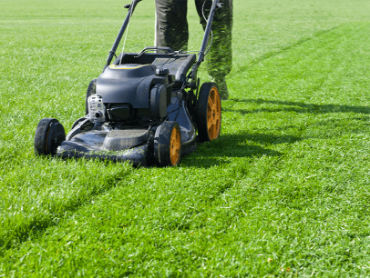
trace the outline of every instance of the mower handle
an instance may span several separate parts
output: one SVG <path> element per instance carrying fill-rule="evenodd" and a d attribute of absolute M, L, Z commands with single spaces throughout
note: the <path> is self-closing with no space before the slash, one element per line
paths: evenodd
<path fill-rule="evenodd" d="M 146 47 L 134 58 L 138 58 L 144 54 L 145 52 L 150 51 L 155 51 L 157 50 L 164 51 L 170 54 L 177 54 L 169 47 Z"/>
<path fill-rule="evenodd" d="M 209 39 L 212 29 L 212 25 L 214 16 L 217 8 L 222 8 L 222 5 L 219 5 L 219 0 L 213 0 L 210 12 L 209 13 L 204 35 L 202 42 L 201 48 L 199 52 L 198 58 L 196 64 L 193 66 L 192 71 L 192 78 L 193 80 L 197 80 L 197 72 L 200 65 L 204 60 L 206 53 L 205 53 Z"/>
<path fill-rule="evenodd" d="M 128 7 L 128 12 L 126 17 L 123 23 L 116 39 L 110 51 L 107 59 L 106 64 L 103 70 L 103 72 L 104 72 L 111 62 L 114 55 L 124 33 L 127 27 L 130 20 L 132 14 L 138 2 L 143 1 L 141 0 L 132 0 L 131 4 Z"/>

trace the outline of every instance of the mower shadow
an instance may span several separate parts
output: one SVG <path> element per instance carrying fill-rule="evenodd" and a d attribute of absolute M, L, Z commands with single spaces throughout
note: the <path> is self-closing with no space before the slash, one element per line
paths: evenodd
<path fill-rule="evenodd" d="M 243 103 L 267 104 L 280 105 L 284 105 L 289 107 L 275 108 L 262 108 L 253 110 L 237 109 L 227 108 L 223 108 L 223 112 L 236 112 L 240 113 L 244 115 L 248 114 L 252 114 L 264 112 L 268 112 L 272 113 L 277 112 L 285 112 L 308 113 L 318 114 L 333 113 L 349 113 L 370 114 L 370 107 L 362 106 L 337 105 L 331 104 L 326 104 L 322 105 L 305 103 L 301 102 L 285 101 L 272 100 L 258 99 L 242 99 L 244 100 L 236 99 L 231 99 L 232 102 L 238 103 L 242 102 Z"/>
<path fill-rule="evenodd" d="M 222 135 L 218 140 L 211 142 L 207 142 L 202 144 L 198 144 L 198 150 L 194 153 L 185 157 L 184 158 L 181 163 L 184 166 L 193 166 L 201 168 L 207 168 L 227 164 L 231 162 L 230 158 L 236 158 L 234 157 L 245 158 L 252 157 L 256 158 L 264 156 L 280 156 L 283 154 L 277 151 L 261 147 L 260 145 L 274 145 L 286 143 L 292 143 L 306 139 L 294 136 L 287 135 L 279 136 L 267 133 L 250 133 L 245 132 L 237 134 L 230 134 Z M 256 145 L 250 142 L 256 142 Z"/>

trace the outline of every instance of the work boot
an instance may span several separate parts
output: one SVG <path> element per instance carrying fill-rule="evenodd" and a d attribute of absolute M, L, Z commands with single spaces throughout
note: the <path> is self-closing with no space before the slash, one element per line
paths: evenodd
<path fill-rule="evenodd" d="M 224 78 L 222 79 L 215 79 L 214 82 L 215 83 L 218 85 L 219 91 L 220 96 L 221 100 L 227 100 L 229 96 L 229 92 L 228 91 L 226 82 Z"/>

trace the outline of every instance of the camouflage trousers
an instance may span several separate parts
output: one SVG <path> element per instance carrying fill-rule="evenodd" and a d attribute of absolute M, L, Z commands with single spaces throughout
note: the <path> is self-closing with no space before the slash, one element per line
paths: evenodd
<path fill-rule="evenodd" d="M 156 8 L 156 34 L 155 39 L 156 46 L 165 46 L 170 47 L 174 50 L 187 50 L 189 34 L 187 18 L 187 0 L 155 0 Z M 215 79 L 222 79 L 231 71 L 232 65 L 232 28 L 233 0 L 219 0 L 223 7 L 217 9 L 212 26 L 213 34 L 213 43 L 210 52 L 206 55 L 207 69 L 210 76 Z M 208 18 L 209 11 L 212 5 L 212 0 L 195 0 L 196 9 L 200 19 L 200 22 L 204 30 L 206 26 L 206 22 L 203 16 L 203 11 L 205 17 Z"/>

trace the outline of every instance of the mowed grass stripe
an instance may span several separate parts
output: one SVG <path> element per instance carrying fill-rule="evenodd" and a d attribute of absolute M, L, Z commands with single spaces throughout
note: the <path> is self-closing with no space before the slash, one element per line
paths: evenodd
<path fill-rule="evenodd" d="M 278 275 L 284 273 L 308 277 L 313 273 L 322 276 L 366 276 L 368 257 L 365 252 L 369 247 L 368 211 L 369 185 L 368 165 L 369 133 L 367 110 L 368 99 L 364 98 L 364 86 L 355 91 L 347 91 L 348 81 L 345 77 L 350 69 L 357 76 L 363 76 L 361 70 L 366 54 L 354 50 L 358 41 L 362 42 L 359 47 L 363 49 L 368 39 L 361 40 L 370 31 L 368 26 L 354 24 L 321 36 L 322 42 L 311 40 L 257 65 L 247 73 L 255 77 L 241 82 L 249 84 L 251 99 L 243 97 L 225 102 L 224 134 L 219 141 L 200 145 L 198 152 L 185 158 L 180 168 L 164 169 L 137 169 L 118 186 L 94 198 L 90 204 L 82 207 L 55 226 L 48 228 L 42 237 L 25 242 L 19 248 L 6 251 L 2 263 L 5 275 L 16 269 L 19 276 L 35 273 L 46 276 L 69 274 L 93 276 L 163 276 L 174 275 L 195 276 Z M 329 102 L 324 96 L 333 90 L 339 93 Z M 298 56 L 300 61 L 290 68 L 288 62 Z M 305 65 L 312 58 L 316 61 L 315 68 Z M 328 81 L 328 76 L 337 81 L 334 88 Z M 343 51 L 351 54 L 342 56 L 336 54 Z M 285 82 L 280 88 L 274 89 L 280 82 Z"/>
<path fill-rule="evenodd" d="M 59 221 L 83 205 L 93 197 L 114 187 L 118 181 L 130 175 L 132 168 L 127 165 L 88 161 L 65 161 L 57 159 L 42 159 L 34 155 L 33 140 L 37 124 L 43 117 L 53 117 L 59 119 L 68 133 L 73 122 L 84 115 L 84 105 L 86 89 L 90 81 L 99 75 L 102 69 L 108 52 L 120 27 L 126 10 L 112 10 L 108 7 L 111 18 L 95 17 L 107 11 L 89 2 L 77 1 L 73 9 L 64 10 L 67 3 L 49 2 L 27 5 L 28 1 L 21 1 L 29 8 L 22 10 L 16 10 L 14 3 L 4 3 L 2 12 L 4 16 L 0 21 L 2 41 L 0 51 L 1 58 L 0 108 L 0 249 L 15 248 L 25 239 L 37 237 L 52 225 L 57 225 Z M 151 27 L 154 19 L 146 16 L 153 15 L 154 2 L 147 5 L 142 5 L 141 16 L 136 16 L 131 29 L 150 27 L 137 36 L 133 42 L 141 46 L 137 49 L 142 50 L 144 36 L 154 33 Z M 86 18 L 81 17 L 81 9 L 86 13 Z M 105 1 L 105 5 L 116 5 Z"/>
<path fill-rule="evenodd" d="M 288 154 L 290 159 L 282 159 L 278 169 L 271 168 L 268 183 L 277 194 L 267 194 L 268 200 L 275 200 L 300 211 L 304 222 L 298 222 L 296 217 L 288 216 L 284 213 L 276 215 L 277 220 L 269 228 L 275 236 L 283 231 L 294 231 L 296 226 L 304 224 L 305 228 L 298 235 L 300 239 L 305 231 L 307 237 L 302 240 L 299 244 L 312 241 L 313 246 L 320 246 L 323 251 L 318 254 L 316 259 L 309 255 L 303 256 L 301 260 L 297 259 L 304 253 L 300 250 L 298 256 L 294 258 L 304 267 L 312 267 L 313 260 L 319 264 L 320 272 L 337 267 L 343 271 L 342 261 L 347 260 L 343 253 L 343 248 L 342 244 L 346 245 L 358 233 L 359 238 L 368 233 L 368 228 L 356 217 L 360 215 L 365 216 L 368 222 L 367 214 L 363 214 L 368 198 L 368 168 L 360 165 L 368 165 L 369 135 L 368 116 L 360 116 L 356 113 L 369 113 L 368 106 L 306 104 L 299 102 L 274 101 L 259 99 L 259 103 L 286 105 L 287 108 L 270 109 L 270 112 L 287 111 L 294 111 L 315 116 L 308 122 L 303 135 L 307 138 L 301 143 L 303 148 L 297 148 L 298 141 Z M 350 92 L 356 95 L 347 94 L 348 82 L 346 71 L 358 72 L 357 76 L 367 73 L 361 71 L 363 63 L 368 64 L 369 55 L 358 55 L 365 50 L 363 37 L 368 28 L 358 28 L 359 32 L 354 35 L 350 32 L 347 33 L 349 39 L 344 48 L 338 47 L 337 50 L 345 52 L 349 55 L 341 55 L 336 59 L 341 59 L 345 65 L 350 65 L 340 72 L 334 67 L 333 78 L 338 81 L 336 89 L 340 91 L 342 95 L 338 95 L 334 102 L 341 103 L 352 99 L 352 103 L 368 105 L 368 100 L 360 95 L 365 93 L 366 87 L 362 87 L 360 91 Z M 328 101 L 322 93 L 333 94 L 332 88 L 325 83 L 314 91 L 315 95 L 309 94 L 311 101 Z M 365 239 L 351 249 L 365 260 L 361 253 L 369 242 Z M 291 250 L 297 250 L 297 244 L 287 246 Z M 272 211 L 268 208 L 266 218 L 271 218 Z M 353 223 L 357 224 L 341 233 L 341 229 L 349 227 Z M 311 238 L 314 234 L 318 236 L 317 242 Z M 297 185 L 307 183 L 306 188 Z M 333 245 L 323 249 L 321 245 Z M 363 42 L 357 46 L 358 40 Z M 326 113 L 331 113 L 329 119 Z M 296 117 L 302 117 L 299 113 Z"/>
<path fill-rule="evenodd" d="M 95 196 L 110 189 L 116 185 L 117 181 L 123 179 L 132 172 L 131 166 L 122 164 L 118 166 L 113 163 L 106 163 L 99 161 L 63 161 L 56 159 L 44 159 L 36 158 L 29 161 L 25 161 L 18 166 L 11 168 L 8 173 L 0 172 L 5 176 L 1 181 L 7 185 L 0 188 L 1 200 L 0 208 L 1 212 L 0 225 L 0 251 L 16 247 L 25 240 L 42 234 L 46 228 L 58 224 L 60 220 L 67 216 L 90 200 Z M 1 164 L 6 163 L 1 160 Z"/>
<path fill-rule="evenodd" d="M 267 60 L 260 60 L 258 66 L 253 63 L 248 67 L 248 71 L 239 75 L 237 69 L 235 77 L 231 77 L 236 84 L 233 84 L 233 88 L 238 92 L 241 99 L 251 96 L 256 96 L 260 97 L 267 93 L 272 96 L 275 91 L 276 97 L 281 99 L 281 93 L 285 91 L 290 93 L 284 96 L 284 99 L 290 98 L 312 99 L 312 91 L 318 91 L 323 82 L 330 80 L 328 75 L 335 71 L 342 71 L 341 63 L 347 64 L 351 61 L 350 56 L 360 57 L 368 61 L 367 53 L 362 54 L 357 52 L 366 48 L 367 39 L 363 37 L 364 29 L 368 29 L 366 24 L 348 24 L 318 37 L 314 40 L 310 40 L 287 51 L 283 51 Z M 361 72 L 356 73 L 366 76 L 368 69 L 363 69 L 360 62 L 354 67 L 361 67 Z M 348 72 L 343 76 L 339 75 L 339 78 L 347 78 Z M 347 40 L 354 40 L 352 45 L 347 42 Z M 354 70 L 348 67 L 349 73 Z M 237 78 L 243 74 L 243 78 Z M 346 47 L 341 47 L 342 43 Z M 312 85 L 316 82 L 316 86 Z"/>

